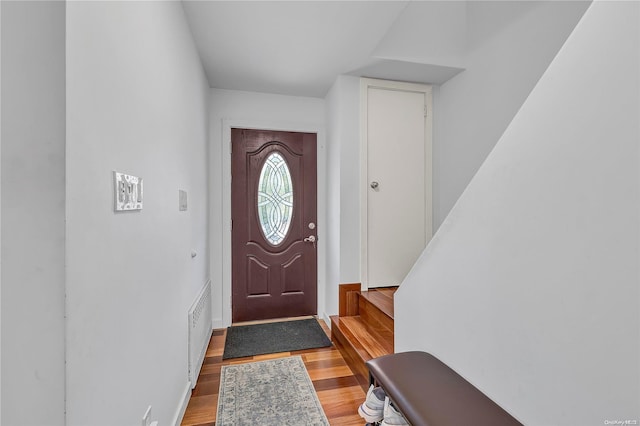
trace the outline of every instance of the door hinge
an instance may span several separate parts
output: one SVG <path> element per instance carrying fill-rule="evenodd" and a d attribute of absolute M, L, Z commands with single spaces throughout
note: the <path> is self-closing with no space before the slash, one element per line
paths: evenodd
<path fill-rule="evenodd" d="M 427 105 L 424 105 L 424 117 L 427 117 L 428 113 L 428 110 Z"/>

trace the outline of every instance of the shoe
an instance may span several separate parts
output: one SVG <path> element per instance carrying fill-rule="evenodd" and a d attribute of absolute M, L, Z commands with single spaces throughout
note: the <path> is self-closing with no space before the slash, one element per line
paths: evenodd
<path fill-rule="evenodd" d="M 384 407 L 383 412 L 383 420 L 380 426 L 399 426 L 410 425 L 404 418 L 391 404 L 389 398 L 385 397 Z"/>
<path fill-rule="evenodd" d="M 386 396 L 382 388 L 371 385 L 367 393 L 364 404 L 363 402 L 358 409 L 358 414 L 369 423 L 376 423 L 383 419 L 384 405 Z"/>

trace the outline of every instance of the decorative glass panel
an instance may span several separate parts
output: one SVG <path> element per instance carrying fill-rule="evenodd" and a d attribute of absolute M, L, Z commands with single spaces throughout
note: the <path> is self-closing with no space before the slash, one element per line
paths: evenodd
<path fill-rule="evenodd" d="M 258 186 L 258 197 L 257 204 L 259 221 L 266 239 L 270 244 L 275 245 L 282 243 L 286 236 L 292 219 L 293 197 L 293 191 L 291 175 L 287 164 L 282 156 L 278 153 L 271 153 L 267 158 L 261 170 Z"/>

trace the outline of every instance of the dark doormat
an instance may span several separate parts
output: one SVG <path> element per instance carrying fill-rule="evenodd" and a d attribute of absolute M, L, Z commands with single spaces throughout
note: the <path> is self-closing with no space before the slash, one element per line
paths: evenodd
<path fill-rule="evenodd" d="M 316 319 L 307 319 L 282 322 L 278 322 L 241 326 L 230 326 L 227 330 L 223 359 L 245 357 L 264 354 L 286 352 L 331 346 L 331 342 Z"/>

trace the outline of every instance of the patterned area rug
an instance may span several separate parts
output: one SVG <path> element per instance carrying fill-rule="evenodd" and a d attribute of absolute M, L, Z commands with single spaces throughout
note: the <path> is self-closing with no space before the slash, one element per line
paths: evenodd
<path fill-rule="evenodd" d="M 311 380 L 300 356 L 283 358 L 243 364 L 222 366 L 216 426 L 267 425 L 316 426 L 328 426 L 329 424 L 316 394 Z"/>

